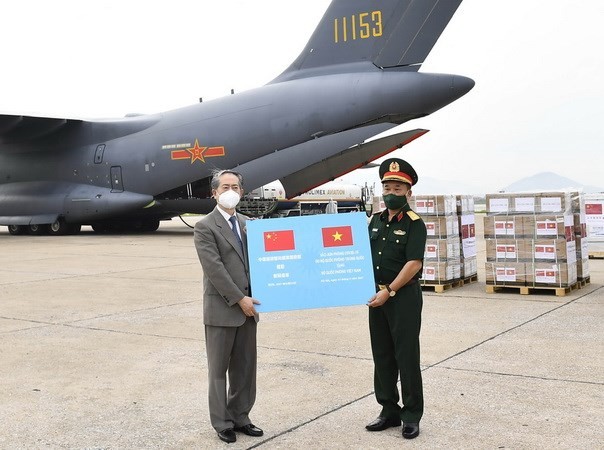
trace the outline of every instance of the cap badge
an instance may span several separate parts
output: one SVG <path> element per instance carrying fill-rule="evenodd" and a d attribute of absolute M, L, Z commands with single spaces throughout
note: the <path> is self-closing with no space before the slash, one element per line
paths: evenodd
<path fill-rule="evenodd" d="M 398 163 L 395 161 L 390 164 L 389 169 L 390 172 L 398 172 L 400 171 L 400 167 Z"/>

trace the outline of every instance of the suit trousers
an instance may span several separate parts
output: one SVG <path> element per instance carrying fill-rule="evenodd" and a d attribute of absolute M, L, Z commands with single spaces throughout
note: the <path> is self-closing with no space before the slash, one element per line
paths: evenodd
<path fill-rule="evenodd" d="M 421 325 L 421 313 L 423 302 L 420 283 L 415 283 L 401 288 L 394 297 L 388 299 L 384 305 L 376 308 L 369 308 L 369 320 L 371 343 L 374 365 L 374 386 L 376 398 L 382 409 L 380 415 L 389 418 L 400 418 L 404 422 L 419 422 L 423 414 L 424 406 L 422 380 L 420 365 L 420 348 L 419 337 Z M 397 383 L 400 374 L 403 407 L 399 406 L 399 395 Z"/>
<path fill-rule="evenodd" d="M 251 423 L 249 414 L 254 404 L 256 395 L 256 382 L 257 356 L 256 337 L 257 323 L 253 317 L 248 317 L 242 326 L 236 327 L 205 326 L 206 348 L 208 364 L 208 394 L 210 417 L 211 424 L 216 431 L 221 431 L 228 428 L 243 426 Z M 228 393 L 227 390 L 227 375 L 228 377 Z"/>

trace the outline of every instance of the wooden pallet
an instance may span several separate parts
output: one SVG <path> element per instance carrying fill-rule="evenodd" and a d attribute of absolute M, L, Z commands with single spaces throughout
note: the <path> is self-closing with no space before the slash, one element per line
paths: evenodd
<path fill-rule="evenodd" d="M 589 252 L 589 256 L 588 254 L 589 259 L 604 259 L 604 252 Z"/>
<path fill-rule="evenodd" d="M 577 284 L 578 282 L 580 288 L 584 287 L 588 284 L 590 283 L 590 277 L 586 277 L 584 278 L 580 278 L 577 280 Z"/>
<path fill-rule="evenodd" d="M 520 295 L 528 295 L 532 293 L 548 293 L 555 292 L 555 296 L 564 296 L 568 294 L 572 291 L 581 288 L 580 284 L 578 282 L 568 287 L 542 286 L 521 286 L 499 285 L 486 285 L 486 293 L 494 293 L 509 290 L 519 291 Z"/>
<path fill-rule="evenodd" d="M 423 280 L 421 286 L 422 288 L 433 289 L 435 293 L 442 293 L 452 288 L 464 286 L 465 284 L 469 284 L 474 283 L 478 281 L 478 275 L 477 274 L 463 279 L 453 280 L 447 283 L 437 283 Z"/>

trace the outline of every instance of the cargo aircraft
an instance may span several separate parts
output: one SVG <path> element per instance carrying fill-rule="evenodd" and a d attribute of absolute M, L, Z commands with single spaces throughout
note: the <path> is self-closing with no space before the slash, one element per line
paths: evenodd
<path fill-rule="evenodd" d="M 423 73 L 418 70 L 460 4 L 462 0 L 333 0 L 302 52 L 285 71 L 263 87 L 166 112 L 107 120 L 87 120 L 9 115 L 0 115 L 0 225 L 8 226 L 11 234 L 62 234 L 78 232 L 82 224 L 91 225 L 96 232 L 116 229 L 157 230 L 160 221 L 186 213 L 206 213 L 214 207 L 210 185 L 212 169 L 233 169 L 243 174 L 247 191 L 280 179 L 289 199 L 362 166 L 418 138 L 428 130 L 414 129 L 371 140 L 368 139 L 410 120 L 429 115 L 469 92 L 475 81 L 460 75 Z"/>

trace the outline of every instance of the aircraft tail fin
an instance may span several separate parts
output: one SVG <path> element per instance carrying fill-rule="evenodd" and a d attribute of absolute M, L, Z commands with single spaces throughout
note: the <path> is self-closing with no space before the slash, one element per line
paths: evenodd
<path fill-rule="evenodd" d="M 323 67 L 362 62 L 370 62 L 381 68 L 418 65 L 422 63 L 440 36 L 460 4 L 462 0 L 379 0 L 333 0 L 303 51 L 287 70 L 276 81 L 291 77 L 291 73 L 310 69 L 314 72 Z M 418 71 L 419 65 L 413 69 Z"/>

